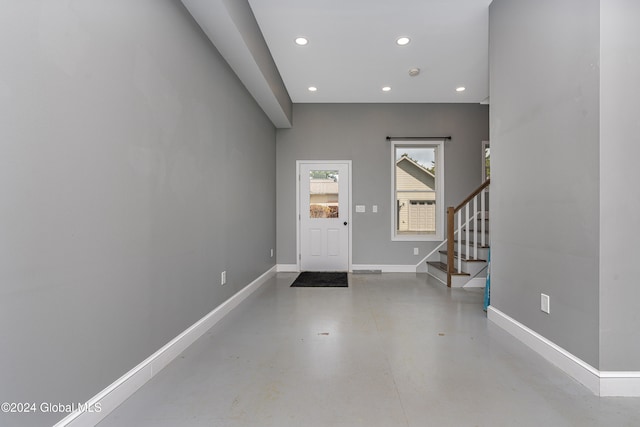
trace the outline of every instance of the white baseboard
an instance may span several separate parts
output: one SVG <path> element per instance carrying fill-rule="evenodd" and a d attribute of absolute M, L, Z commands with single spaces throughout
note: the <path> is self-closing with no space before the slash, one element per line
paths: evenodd
<path fill-rule="evenodd" d="M 385 265 L 353 264 L 351 270 L 351 271 L 358 270 L 379 270 L 385 273 L 416 273 L 416 265 Z M 300 272 L 298 265 L 294 264 L 277 264 L 277 272 Z"/>
<path fill-rule="evenodd" d="M 599 382 L 599 374 L 596 369 L 536 332 L 515 320 L 492 306 L 489 306 L 487 311 L 489 319 L 518 339 L 592 391 L 594 394 L 599 395 L 600 391 Z"/>
<path fill-rule="evenodd" d="M 487 309 L 488 319 L 515 337 L 566 373 L 585 386 L 595 394 L 602 397 L 640 397 L 640 372 L 606 371 L 600 371 L 546 338 L 495 308 L 491 306 Z"/>
<path fill-rule="evenodd" d="M 600 396 L 616 397 L 640 397 L 640 372 L 634 371 L 627 372 L 619 371 L 600 371 Z"/>
<path fill-rule="evenodd" d="M 466 283 L 463 287 L 466 288 L 484 288 L 486 285 L 486 277 L 474 277 Z"/>
<path fill-rule="evenodd" d="M 300 272 L 300 271 L 297 264 L 277 264 L 277 272 Z"/>
<path fill-rule="evenodd" d="M 352 270 L 380 270 L 384 273 L 416 273 L 416 265 L 374 265 L 356 264 L 352 264 Z"/>
<path fill-rule="evenodd" d="M 86 402 L 87 408 L 100 408 L 100 411 L 75 411 L 57 423 L 54 427 L 75 427 L 94 426 L 121 404 L 201 336 L 269 279 L 274 276 L 277 270 L 274 266 L 223 303 L 199 320 L 145 360 Z"/>

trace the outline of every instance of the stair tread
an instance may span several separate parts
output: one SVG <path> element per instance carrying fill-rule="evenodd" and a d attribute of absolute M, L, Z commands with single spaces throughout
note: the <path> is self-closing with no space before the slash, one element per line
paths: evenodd
<path fill-rule="evenodd" d="M 447 264 L 440 262 L 427 262 L 427 264 L 436 268 L 444 272 L 447 272 Z M 454 271 L 451 275 L 464 276 L 470 276 L 470 274 L 468 273 L 462 272 L 458 272 L 458 271 L 454 269 Z"/>
<path fill-rule="evenodd" d="M 466 258 L 462 258 L 463 261 L 470 262 L 486 262 L 486 260 L 482 259 L 476 259 L 472 257 L 468 257 Z M 447 251 L 446 250 L 442 250 L 438 252 L 445 255 L 447 254 Z M 459 257 L 459 253 L 454 251 L 454 257 L 457 258 Z"/>

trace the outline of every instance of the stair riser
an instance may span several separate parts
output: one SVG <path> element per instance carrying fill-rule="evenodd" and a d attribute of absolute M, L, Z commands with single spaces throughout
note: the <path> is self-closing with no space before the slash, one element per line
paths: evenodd
<path fill-rule="evenodd" d="M 488 259 L 489 252 L 489 248 L 481 248 L 479 247 L 477 251 L 478 255 L 477 258 L 480 259 L 484 259 L 484 260 Z M 466 246 L 467 245 L 461 245 L 457 243 L 454 245 L 455 251 L 455 252 L 465 254 Z M 470 256 L 475 258 L 474 253 L 473 247 L 470 243 L 469 248 L 469 252 Z"/>
<path fill-rule="evenodd" d="M 469 242 L 473 241 L 474 237 L 474 234 L 473 230 L 469 230 Z M 458 240 L 465 240 L 466 240 L 466 231 L 464 230 L 460 232 L 461 239 Z M 482 233 L 479 229 L 476 233 L 477 240 L 481 242 L 481 237 Z M 486 231 L 485 232 L 485 240 L 488 241 L 489 237 L 490 234 L 488 230 Z M 455 238 L 457 241 L 458 239 L 458 235 L 456 233 Z"/>
<path fill-rule="evenodd" d="M 461 271 L 469 274 L 473 277 L 478 274 L 481 270 L 485 268 L 487 263 L 485 262 L 468 262 L 464 260 L 462 262 L 462 267 Z M 447 256 L 444 254 L 440 254 L 440 262 L 447 263 Z M 454 258 L 454 266 L 457 270 L 457 262 L 458 262 L 456 258 Z"/>
<path fill-rule="evenodd" d="M 475 276 L 481 270 L 488 264 L 484 261 L 465 261 L 463 258 L 462 263 L 462 267 L 461 271 L 471 274 L 471 277 Z M 447 265 L 447 254 L 440 253 L 440 262 Z M 458 258 L 453 257 L 453 265 L 457 270 L 458 266 Z"/>
<path fill-rule="evenodd" d="M 428 267 L 428 274 L 436 278 L 441 282 L 446 285 L 447 281 L 447 273 L 440 270 L 432 267 Z M 470 276 L 458 276 L 454 275 L 452 278 L 452 287 L 462 287 L 470 280 Z"/>
<path fill-rule="evenodd" d="M 460 238 L 456 235 L 454 239 L 455 240 L 455 244 L 457 245 L 459 241 L 467 241 L 466 236 L 467 235 L 462 234 L 461 238 Z M 485 246 L 490 246 L 490 239 L 489 235 L 485 235 Z M 482 245 L 482 239 L 479 233 L 476 237 L 476 238 L 478 245 Z M 470 245 L 474 242 L 474 237 L 472 233 L 470 233 L 468 241 L 469 241 Z"/>
<path fill-rule="evenodd" d="M 428 266 L 428 273 L 436 278 L 446 284 L 447 282 L 447 276 L 446 272 L 443 271 L 438 269 L 431 266 Z"/>
<path fill-rule="evenodd" d="M 469 276 L 452 276 L 452 283 L 451 287 L 454 288 L 459 288 L 464 287 L 465 284 L 470 280 L 471 280 Z"/>

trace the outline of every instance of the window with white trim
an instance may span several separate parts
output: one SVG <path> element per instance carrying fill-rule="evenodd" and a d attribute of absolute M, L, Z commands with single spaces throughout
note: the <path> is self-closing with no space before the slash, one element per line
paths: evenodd
<path fill-rule="evenodd" d="M 392 240 L 401 241 L 424 241 L 443 240 L 444 228 L 443 178 L 444 152 L 444 140 L 415 141 L 397 140 L 391 140 L 392 174 Z"/>

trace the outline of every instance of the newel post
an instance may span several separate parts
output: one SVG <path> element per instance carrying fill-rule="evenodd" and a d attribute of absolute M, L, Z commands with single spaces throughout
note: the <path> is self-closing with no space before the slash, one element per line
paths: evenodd
<path fill-rule="evenodd" d="M 448 207 L 447 210 L 447 286 L 451 288 L 452 282 L 452 274 L 454 270 L 454 223 L 455 207 Z"/>

